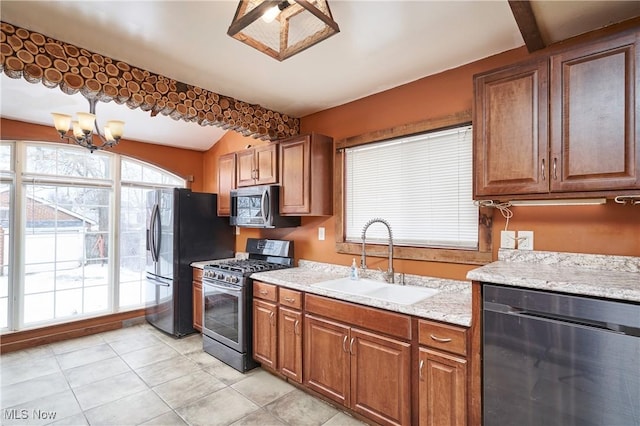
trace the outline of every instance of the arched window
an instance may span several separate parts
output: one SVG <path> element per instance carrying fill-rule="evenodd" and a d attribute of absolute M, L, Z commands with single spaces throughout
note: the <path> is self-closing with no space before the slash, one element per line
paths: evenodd
<path fill-rule="evenodd" d="M 14 330 L 58 322 L 63 322 L 142 306 L 144 302 L 144 286 L 146 222 L 144 200 L 146 191 L 163 187 L 185 187 L 184 180 L 160 168 L 110 152 L 90 152 L 83 148 L 69 145 L 28 142 L 4 143 L 0 155 L 2 170 L 2 210 L 8 210 L 2 223 L 4 246 L 0 279 L 0 327 Z"/>

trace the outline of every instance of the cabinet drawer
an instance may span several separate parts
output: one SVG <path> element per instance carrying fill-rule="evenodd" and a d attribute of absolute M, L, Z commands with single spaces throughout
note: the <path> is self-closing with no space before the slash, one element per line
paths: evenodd
<path fill-rule="evenodd" d="M 300 310 L 302 309 L 302 293 L 299 291 L 280 287 L 279 292 L 279 301 L 280 305 L 288 306 L 289 307 Z"/>
<path fill-rule="evenodd" d="M 253 295 L 258 298 L 271 301 L 273 302 L 277 302 L 277 286 L 275 285 L 263 283 L 264 282 L 254 281 L 253 286 Z"/>
<path fill-rule="evenodd" d="M 203 275 L 203 269 L 197 268 L 193 268 L 193 280 L 196 281 L 202 281 Z"/>
<path fill-rule="evenodd" d="M 466 334 L 467 330 L 465 328 L 423 320 L 419 320 L 418 324 L 419 326 L 418 337 L 420 345 L 425 345 L 432 348 L 435 348 L 461 355 L 466 356 L 467 352 L 467 339 Z"/>

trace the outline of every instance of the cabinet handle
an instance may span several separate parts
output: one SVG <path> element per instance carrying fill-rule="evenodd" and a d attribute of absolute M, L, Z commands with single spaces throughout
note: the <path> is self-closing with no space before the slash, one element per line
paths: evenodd
<path fill-rule="evenodd" d="M 284 299 L 286 302 L 293 303 L 295 302 L 295 298 L 284 297 Z"/>
<path fill-rule="evenodd" d="M 557 158 L 554 158 L 553 161 L 553 172 L 554 180 L 557 180 Z"/>
<path fill-rule="evenodd" d="M 546 180 L 545 173 L 545 159 L 542 159 L 541 164 L 541 169 L 542 179 L 543 181 Z"/>
<path fill-rule="evenodd" d="M 269 321 L 272 326 L 274 323 L 273 318 L 274 320 L 274 312 L 272 312 L 274 311 L 270 312 L 269 317 Z"/>
<path fill-rule="evenodd" d="M 451 342 L 452 339 L 450 338 L 442 338 L 435 336 L 432 334 L 431 333 L 430 338 L 438 342 L 445 343 Z"/>
<path fill-rule="evenodd" d="M 268 293 L 268 291 L 266 290 L 263 289 L 259 290 L 259 293 L 263 295 L 267 295 Z"/>
<path fill-rule="evenodd" d="M 354 344 L 355 338 L 351 338 L 349 349 L 349 353 L 352 355 L 354 354 L 353 350 L 353 346 Z"/>
<path fill-rule="evenodd" d="M 294 324 L 294 333 L 295 335 L 299 335 L 298 329 L 299 321 L 300 320 L 296 320 Z"/>
<path fill-rule="evenodd" d="M 422 381 L 423 379 L 423 372 L 424 360 L 420 360 L 419 365 L 419 380 Z"/>
<path fill-rule="evenodd" d="M 343 339 L 342 347 L 344 352 L 347 353 L 346 343 L 348 338 L 348 337 L 346 334 Z"/>

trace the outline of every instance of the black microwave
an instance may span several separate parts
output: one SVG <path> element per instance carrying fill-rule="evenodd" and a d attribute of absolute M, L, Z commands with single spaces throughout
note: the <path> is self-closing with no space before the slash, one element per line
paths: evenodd
<path fill-rule="evenodd" d="M 242 187 L 231 191 L 231 211 L 230 222 L 231 226 L 261 228 L 269 228 L 292 227 L 300 226 L 302 219 L 298 216 L 280 216 L 279 211 L 279 196 L 280 186 L 276 185 L 263 185 L 259 186 Z"/>

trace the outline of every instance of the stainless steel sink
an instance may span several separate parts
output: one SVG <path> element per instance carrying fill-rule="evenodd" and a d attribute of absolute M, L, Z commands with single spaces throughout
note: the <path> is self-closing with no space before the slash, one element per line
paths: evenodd
<path fill-rule="evenodd" d="M 421 301 L 438 293 L 438 290 L 426 287 L 405 285 L 396 285 L 366 278 L 355 280 L 346 277 L 343 278 L 315 283 L 314 286 L 346 294 L 368 297 L 397 304 L 408 305 Z"/>

